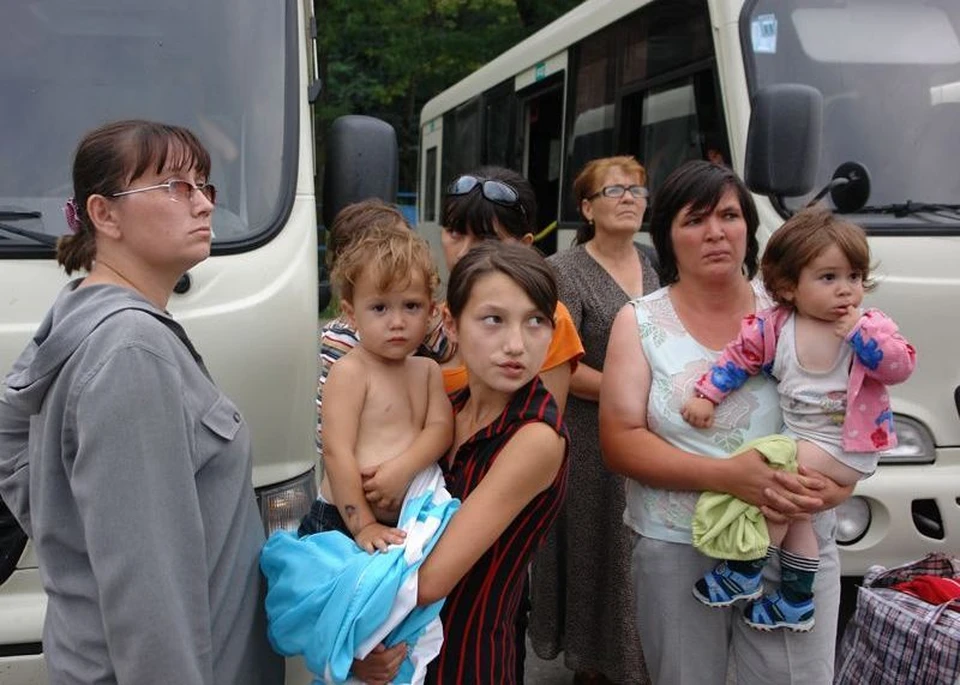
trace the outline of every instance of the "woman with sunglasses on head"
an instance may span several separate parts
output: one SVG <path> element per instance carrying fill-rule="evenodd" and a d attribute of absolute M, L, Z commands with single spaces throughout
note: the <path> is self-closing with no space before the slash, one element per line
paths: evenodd
<path fill-rule="evenodd" d="M 601 458 L 597 400 L 609 333 L 618 310 L 630 300 L 660 287 L 655 268 L 635 240 L 647 206 L 646 171 L 631 155 L 593 160 L 584 167 L 572 185 L 583 221 L 573 247 L 549 258 L 557 273 L 560 299 L 567 305 L 587 352 L 571 378 L 571 395 L 564 415 L 572 438 L 568 492 L 564 508 L 543 549 L 535 556 L 532 578 L 531 642 L 540 657 L 552 659 L 563 650 L 565 665 L 576 673 L 577 683 L 648 683 L 634 620 L 630 566 L 631 538 L 621 522 L 625 505 L 623 478 L 608 471 Z"/>
<path fill-rule="evenodd" d="M 537 204 L 532 186 L 520 173 L 501 167 L 484 167 L 455 179 L 448 188 L 441 209 L 441 241 L 447 269 L 452 270 L 461 257 L 478 244 L 488 240 L 532 244 L 536 230 Z M 567 308 L 561 302 L 556 309 L 554 333 L 547 356 L 540 371 L 541 378 L 563 412 L 568 397 L 571 377 L 583 352 L 583 347 Z M 451 393 L 467 385 L 466 370 L 459 358 L 455 345 L 449 345 L 444 359 L 440 360 L 447 392 Z"/>
<path fill-rule="evenodd" d="M 42 642 L 51 684 L 170 683 L 198 685 L 282 683 L 283 663 L 267 644 L 258 561 L 264 534 L 252 485 L 252 458 L 249 432 L 241 414 L 214 383 L 182 327 L 165 310 L 180 275 L 209 256 L 215 193 L 209 182 L 210 156 L 196 137 L 185 128 L 144 121 L 120 121 L 89 132 L 78 145 L 73 168 L 74 196 L 65 209 L 72 234 L 60 239 L 56 257 L 67 273 L 87 272 L 66 285 L 8 377 L 0 403 L 0 494 L 33 541 L 48 602 Z"/>

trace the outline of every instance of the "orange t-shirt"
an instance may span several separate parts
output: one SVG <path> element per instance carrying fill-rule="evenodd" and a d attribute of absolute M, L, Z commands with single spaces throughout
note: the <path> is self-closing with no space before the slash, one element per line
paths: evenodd
<path fill-rule="evenodd" d="M 571 373 L 575 371 L 577 363 L 584 353 L 584 349 L 569 311 L 563 303 L 558 301 L 555 316 L 555 328 L 548 352 L 540 371 L 547 371 L 565 363 L 571 363 Z M 450 394 L 466 387 L 468 380 L 466 367 L 460 365 L 442 368 L 445 391 Z"/>

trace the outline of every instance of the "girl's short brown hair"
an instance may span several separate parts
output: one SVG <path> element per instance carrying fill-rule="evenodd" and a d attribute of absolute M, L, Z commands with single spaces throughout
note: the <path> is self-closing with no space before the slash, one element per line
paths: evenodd
<path fill-rule="evenodd" d="M 451 272 L 447 292 L 446 306 L 454 320 L 459 319 L 468 302 L 474 286 L 479 279 L 491 273 L 502 273 L 515 282 L 526 294 L 537 309 L 548 318 L 553 326 L 558 297 L 558 291 L 555 277 L 552 267 L 535 248 L 519 243 L 487 241 L 472 248 L 458 261 Z"/>
<path fill-rule="evenodd" d="M 801 210 L 785 222 L 771 237 L 761 258 L 761 272 L 765 288 L 780 306 L 793 306 L 783 296 L 783 292 L 795 289 L 799 283 L 800 271 L 832 245 L 838 246 L 854 269 L 861 272 L 865 290 L 870 291 L 876 286 L 871 279 L 870 249 L 866 235 L 862 228 L 853 223 L 837 217 L 834 213 L 824 207 L 814 207 Z"/>
<path fill-rule="evenodd" d="M 414 273 L 420 273 L 429 296 L 433 298 L 435 290 L 439 283 L 439 277 L 427 242 L 411 230 L 401 216 L 400 222 L 389 222 L 375 223 L 346 245 L 337 257 L 331 276 L 333 282 L 343 300 L 353 302 L 355 284 L 367 270 L 372 271 L 375 284 L 379 291 L 385 292 L 393 288 L 403 288 L 410 284 Z"/>

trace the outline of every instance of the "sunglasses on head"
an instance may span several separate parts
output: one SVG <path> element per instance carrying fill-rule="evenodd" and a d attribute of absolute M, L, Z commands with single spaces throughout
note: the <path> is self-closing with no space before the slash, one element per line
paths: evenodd
<path fill-rule="evenodd" d="M 479 187 L 482 195 L 486 200 L 502 206 L 517 209 L 526 217 L 526 212 L 520 201 L 518 191 L 513 187 L 505 182 L 468 175 L 463 175 L 454 180 L 447 189 L 447 196 L 461 196 L 470 194 Z"/>

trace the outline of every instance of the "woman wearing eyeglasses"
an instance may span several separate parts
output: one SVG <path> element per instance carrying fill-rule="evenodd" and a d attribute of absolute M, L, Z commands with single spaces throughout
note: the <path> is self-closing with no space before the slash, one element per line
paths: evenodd
<path fill-rule="evenodd" d="M 65 210 L 71 233 L 58 243 L 57 258 L 68 274 L 85 270 L 86 275 L 67 284 L 9 375 L 0 402 L 0 495 L 33 541 L 48 602 L 42 642 L 51 684 L 98 683 L 258 684 L 283 682 L 283 662 L 268 646 L 257 561 L 264 534 L 253 490 L 250 436 L 242 415 L 214 383 L 183 329 L 165 310 L 179 276 L 210 255 L 214 187 L 207 183 L 211 159 L 197 138 L 187 129 L 144 121 L 123 121 L 104 126 L 86 135 L 77 148 L 73 170 L 74 193 Z"/>
<path fill-rule="evenodd" d="M 575 179 L 573 188 L 583 220 L 573 247 L 549 258 L 556 270 L 560 298 L 568 308 L 587 352 L 573 375 L 565 416 L 571 436 L 569 485 L 564 509 L 544 548 L 535 556 L 532 583 L 531 641 L 539 656 L 552 659 L 563 650 L 565 664 L 577 674 L 577 683 L 648 683 L 634 620 L 632 584 L 630 580 L 630 539 L 621 519 L 625 505 L 623 478 L 605 469 L 600 451 L 597 401 L 610 329 L 617 312 L 629 300 L 657 289 L 660 285 L 651 261 L 634 241 L 647 206 L 646 171 L 632 156 L 617 156 L 590 161 Z"/>

